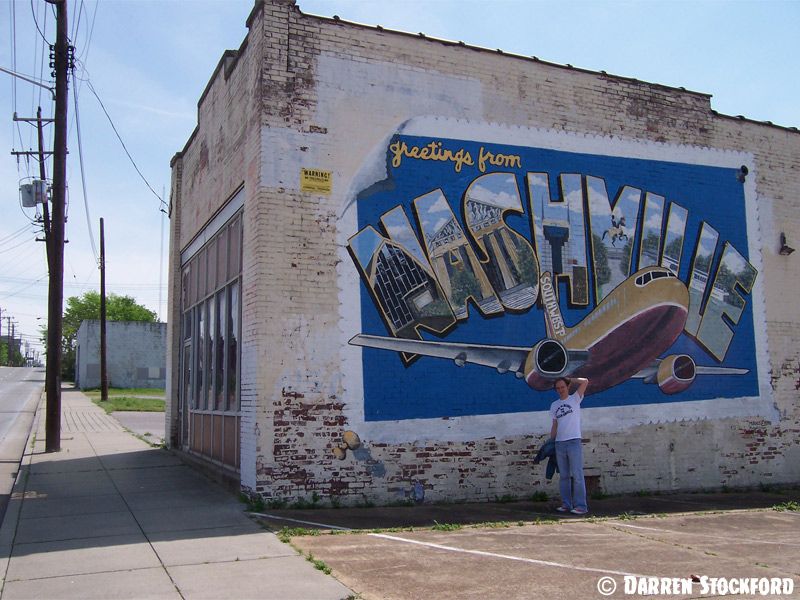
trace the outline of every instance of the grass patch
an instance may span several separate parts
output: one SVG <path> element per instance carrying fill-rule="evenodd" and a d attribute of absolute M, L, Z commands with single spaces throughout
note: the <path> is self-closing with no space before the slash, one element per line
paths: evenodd
<path fill-rule="evenodd" d="M 116 411 L 149 412 L 165 412 L 165 390 L 154 388 L 109 388 L 107 401 L 100 401 L 101 389 L 95 389 L 85 390 L 84 393 L 96 404 L 101 407 L 108 413 Z"/>
<path fill-rule="evenodd" d="M 292 537 L 307 536 L 320 536 L 320 530 L 316 529 L 311 529 L 299 527 L 283 527 L 276 535 L 283 543 L 288 543 Z"/>
<path fill-rule="evenodd" d="M 800 503 L 793 501 L 788 501 L 774 506 L 773 505 L 772 509 L 779 512 L 788 511 L 796 512 L 800 511 Z"/>
<path fill-rule="evenodd" d="M 547 493 L 543 491 L 536 491 L 531 497 L 531 501 L 536 502 L 544 502 L 548 500 L 549 499 Z"/>
<path fill-rule="evenodd" d="M 90 396 L 91 400 L 97 405 L 104 409 L 108 413 L 116 411 L 141 412 L 165 412 L 165 400 L 158 398 L 139 398 L 127 396 L 112 396 L 110 393 L 107 401 L 101 401 L 99 391 L 95 397 Z"/>
<path fill-rule="evenodd" d="M 108 392 L 110 396 L 146 396 L 163 399 L 165 396 L 165 390 L 157 388 L 116 388 L 110 387 Z M 100 388 L 91 388 L 83 391 L 85 394 L 91 397 L 96 396 L 99 398 L 101 394 Z"/>

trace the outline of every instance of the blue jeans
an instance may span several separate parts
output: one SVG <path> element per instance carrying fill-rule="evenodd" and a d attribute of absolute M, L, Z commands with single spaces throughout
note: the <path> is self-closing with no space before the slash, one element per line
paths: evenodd
<path fill-rule="evenodd" d="M 563 441 L 555 441 L 556 457 L 560 475 L 560 492 L 563 505 L 570 509 L 576 508 L 588 510 L 584 477 L 583 472 L 583 456 L 580 438 Z"/>

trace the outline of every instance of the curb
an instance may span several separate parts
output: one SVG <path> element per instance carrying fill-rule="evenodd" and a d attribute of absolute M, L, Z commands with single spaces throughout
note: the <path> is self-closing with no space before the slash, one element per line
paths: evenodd
<path fill-rule="evenodd" d="M 44 392 L 42 392 L 33 417 L 28 433 L 15 480 L 0 528 L 0 596 L 2 596 L 5 584 L 11 554 L 20 518 L 21 510 L 25 497 L 25 493 L 34 449 L 31 444 L 37 431 L 46 397 Z"/>

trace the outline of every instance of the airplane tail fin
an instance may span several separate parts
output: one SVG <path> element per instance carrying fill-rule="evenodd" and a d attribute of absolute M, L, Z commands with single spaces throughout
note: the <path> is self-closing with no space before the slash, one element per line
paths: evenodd
<path fill-rule="evenodd" d="M 541 296 L 544 308 L 545 316 L 545 322 L 548 338 L 559 340 L 566 336 L 569 330 L 564 321 L 562 316 L 558 298 L 557 287 L 554 283 L 551 272 L 543 272 L 540 278 L 540 284 Z"/>

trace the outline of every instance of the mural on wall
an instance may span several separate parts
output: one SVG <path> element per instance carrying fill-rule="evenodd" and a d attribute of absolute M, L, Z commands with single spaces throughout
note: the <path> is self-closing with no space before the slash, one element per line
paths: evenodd
<path fill-rule="evenodd" d="M 352 331 L 351 345 L 361 347 L 365 422 L 526 412 L 549 407 L 553 380 L 559 376 L 588 376 L 590 406 L 609 407 L 759 396 L 759 380 L 752 303 L 748 301 L 758 272 L 749 262 L 745 193 L 739 168 L 571 152 L 550 149 L 397 134 L 387 144 L 387 180 L 358 195 L 358 229 L 348 237 L 348 251 L 361 276 L 360 331 Z"/>

